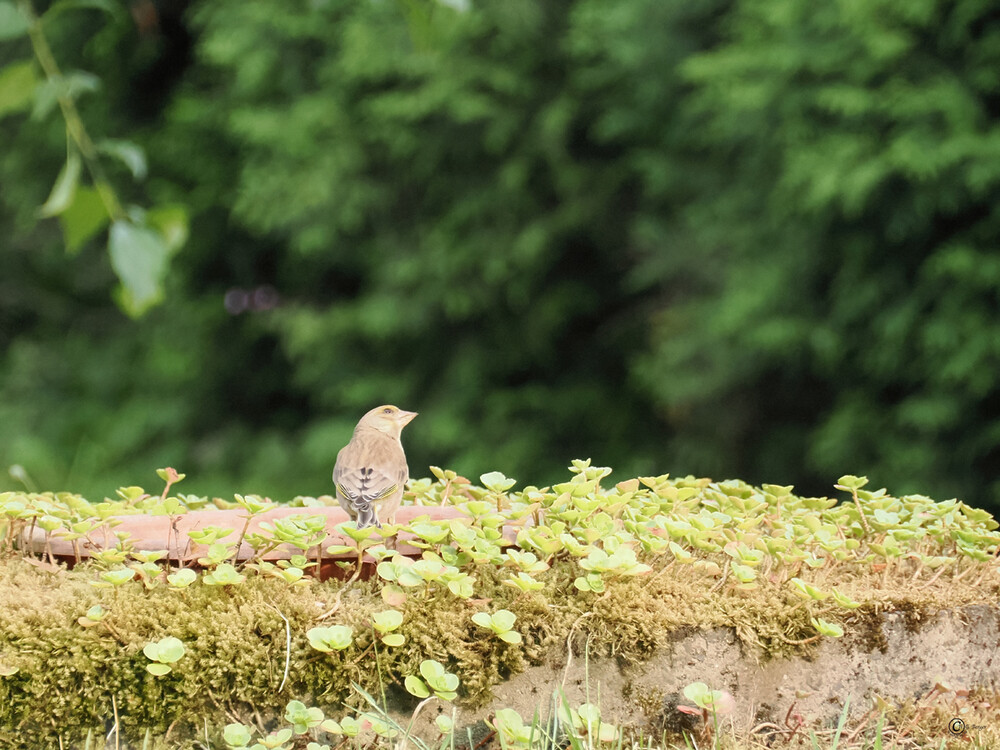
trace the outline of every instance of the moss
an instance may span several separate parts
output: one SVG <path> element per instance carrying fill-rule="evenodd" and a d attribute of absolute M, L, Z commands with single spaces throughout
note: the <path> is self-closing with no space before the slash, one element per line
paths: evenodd
<path fill-rule="evenodd" d="M 878 611 L 872 608 L 863 608 L 856 611 L 851 620 L 852 643 L 860 643 L 867 651 L 878 651 L 883 654 L 888 652 L 888 642 L 882 626 L 882 620 Z"/>
<path fill-rule="evenodd" d="M 919 603 L 911 601 L 901 601 L 896 603 L 895 611 L 903 615 L 904 621 L 904 627 L 907 633 L 914 634 L 919 633 L 926 622 L 927 613 L 924 607 Z"/>
<path fill-rule="evenodd" d="M 582 594 L 573 587 L 570 563 L 556 561 L 546 590 L 525 595 L 501 584 L 502 576 L 493 566 L 477 570 L 477 600 L 459 600 L 442 589 L 412 592 L 403 608 L 406 642 L 399 648 L 375 646 L 369 623 L 372 613 L 385 608 L 377 581 L 355 583 L 334 617 L 322 624 L 345 624 L 354 628 L 355 643 L 344 651 L 325 654 L 310 648 L 305 635 L 343 584 L 333 581 L 295 589 L 279 581 L 254 577 L 235 587 L 194 586 L 179 593 L 162 588 L 146 590 L 137 581 L 113 590 L 98 590 L 88 584 L 94 573 L 86 566 L 53 574 L 14 558 L 0 564 L 0 660 L 21 670 L 0 682 L 0 745 L 14 747 L 39 747 L 85 736 L 89 729 L 101 730 L 116 712 L 126 737 L 138 738 L 148 728 L 157 736 L 185 734 L 184 727 L 221 726 L 235 716 L 280 715 L 290 695 L 312 703 L 341 716 L 344 704 L 361 705 L 351 683 L 404 704 L 414 702 L 401 688 L 403 676 L 416 673 L 422 659 L 437 659 L 461 678 L 461 702 L 474 707 L 490 700 L 492 686 L 555 654 L 562 654 L 572 630 L 577 651 L 583 647 L 630 662 L 642 661 L 686 628 L 728 626 L 761 660 L 805 653 L 813 646 L 794 644 L 813 633 L 807 611 L 785 591 L 771 588 L 735 594 L 706 587 L 688 567 L 645 578 L 610 579 L 603 594 Z M 868 648 L 887 649 L 879 615 L 884 608 L 903 611 L 909 629 L 918 628 L 926 604 L 882 591 L 879 600 L 854 612 L 850 628 Z M 142 646 L 168 634 L 183 640 L 189 651 L 165 677 L 149 675 Z M 503 607 L 516 613 L 523 644 L 511 646 L 471 623 L 472 612 Z M 110 612 L 102 624 L 84 629 L 76 620 L 98 602 Z M 285 615 L 291 631 L 288 685 L 279 693 L 285 666 Z M 643 714 L 661 713 L 664 696 L 646 697 Z"/>
<path fill-rule="evenodd" d="M 666 698 L 665 692 L 644 686 L 642 690 L 636 691 L 631 681 L 623 686 L 622 697 L 626 700 L 632 702 L 639 709 L 642 719 L 637 728 L 642 731 L 648 733 L 654 732 L 658 726 L 664 709 Z"/>
<path fill-rule="evenodd" d="M 298 588 L 252 574 L 238 586 L 212 587 L 197 583 L 180 592 L 131 582 L 115 589 L 94 589 L 95 569 L 85 565 L 69 572 L 13 558 L 0 562 L 0 662 L 21 670 L 0 680 L 0 747 L 24 748 L 80 744 L 90 729 L 102 733 L 116 716 L 125 737 L 139 742 L 147 729 L 174 748 L 209 725 L 216 729 L 236 717 L 265 725 L 293 696 L 339 717 L 362 701 L 353 684 L 405 711 L 417 703 L 403 688 L 404 676 L 417 673 L 421 661 L 434 658 L 461 679 L 459 703 L 476 708 L 490 700 L 494 686 L 533 665 L 562 662 L 567 647 L 633 664 L 670 645 L 678 633 L 726 627 L 745 652 L 762 661 L 812 653 L 819 645 L 812 617 L 839 619 L 858 648 L 888 650 L 880 616 L 887 610 L 902 611 L 908 632 L 919 630 L 926 611 L 997 601 L 1000 587 L 988 564 L 960 560 L 939 576 L 919 568 L 920 555 L 947 552 L 951 537 L 930 520 L 951 512 L 950 522 L 981 538 L 984 552 L 994 549 L 980 517 L 926 502 L 927 535 L 915 552 L 888 568 L 875 568 L 862 527 L 852 521 L 855 503 L 831 509 L 829 501 L 794 497 L 780 487 L 759 492 L 747 485 L 654 477 L 641 482 L 656 489 L 573 492 L 568 484 L 552 492 L 530 492 L 516 502 L 540 506 L 555 519 L 568 512 L 575 538 L 544 559 L 552 567 L 537 576 L 545 588 L 525 594 L 508 584 L 511 569 L 489 564 L 465 569 L 476 577 L 473 599 L 459 599 L 437 584 L 411 588 L 402 606 L 404 645 L 390 649 L 378 643 L 369 623 L 374 612 L 386 609 L 379 579 L 357 582 L 348 589 L 333 581 Z M 636 576 L 610 567 L 601 593 L 578 591 L 573 581 L 619 549 L 643 554 Z M 188 652 L 165 677 L 149 675 L 143 645 L 168 635 L 182 639 Z M 515 613 L 522 642 L 512 646 L 471 621 L 472 613 L 503 608 Z M 306 631 L 319 624 L 351 626 L 355 639 L 348 649 L 321 654 L 309 645 Z M 677 696 L 648 695 L 634 697 L 653 728 L 676 730 L 677 711 L 663 707 Z M 802 600 L 788 581 L 800 575 L 822 593 L 833 589 L 863 604 L 857 611 L 839 609 L 832 598 Z M 857 542 L 856 551 L 837 561 L 816 542 Z M 98 602 L 109 612 L 99 625 L 83 628 L 77 619 Z M 732 565 L 737 558 L 756 568 L 752 585 L 739 585 Z M 427 505 L 443 504 L 442 487 L 429 483 L 420 490 Z M 340 596 L 341 605 L 325 623 L 315 621 Z M 468 494 L 449 498 L 456 505 L 484 495 L 468 487 Z M 52 503 L 55 498 L 26 495 L 16 503 Z M 573 550 L 586 542 L 589 567 Z M 872 505 L 890 501 L 873 495 Z M 291 638 L 286 654 L 286 619 Z"/>
<path fill-rule="evenodd" d="M 688 745 L 684 738 L 698 735 L 702 727 L 701 717 L 678 710 L 678 706 L 691 704 L 681 693 L 673 693 L 664 696 L 658 714 L 650 724 L 650 734 L 654 737 L 662 737 L 667 740 L 677 743 L 683 746 Z"/>
<path fill-rule="evenodd" d="M 159 734 L 195 707 L 213 708 L 213 698 L 269 708 L 279 707 L 278 686 L 284 669 L 284 623 L 273 607 L 278 607 L 303 634 L 314 611 L 314 601 L 309 595 L 266 580 L 230 591 L 201 587 L 178 594 L 164 590 L 145 591 L 140 584 L 131 584 L 109 593 L 88 586 L 86 569 L 52 577 L 15 560 L 0 565 L 0 652 L 20 670 L 14 679 L 0 680 L 4 700 L 0 701 L 0 739 L 37 740 L 39 747 L 57 740 L 59 735 L 80 736 L 116 713 L 127 735 L 148 727 Z M 168 675 L 156 678 L 144 669 L 149 661 L 142 652 L 143 645 L 166 635 L 178 636 L 188 647 L 188 655 L 176 663 Z M 110 611 L 104 624 L 84 629 L 76 619 L 98 602 Z M 306 651 L 301 634 L 293 643 L 293 657 Z"/>

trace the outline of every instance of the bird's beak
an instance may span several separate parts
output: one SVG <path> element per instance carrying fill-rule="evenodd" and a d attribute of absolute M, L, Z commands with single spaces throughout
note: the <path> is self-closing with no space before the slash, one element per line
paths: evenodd
<path fill-rule="evenodd" d="M 398 420 L 401 426 L 405 426 L 414 418 L 419 415 L 417 412 L 403 411 L 401 410 L 398 416 Z"/>

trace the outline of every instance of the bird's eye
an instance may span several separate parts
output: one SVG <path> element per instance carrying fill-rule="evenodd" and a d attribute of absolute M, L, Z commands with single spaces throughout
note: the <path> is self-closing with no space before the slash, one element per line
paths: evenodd
<path fill-rule="evenodd" d="M 393 409 L 391 408 L 386 408 L 382 411 L 386 414 L 391 414 L 393 411 Z"/>

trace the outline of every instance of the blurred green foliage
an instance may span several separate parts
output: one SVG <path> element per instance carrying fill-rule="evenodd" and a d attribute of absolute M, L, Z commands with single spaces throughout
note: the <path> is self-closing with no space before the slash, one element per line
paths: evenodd
<path fill-rule="evenodd" d="M 422 412 L 405 436 L 413 476 L 433 462 L 473 476 L 492 469 L 539 484 L 558 479 L 569 456 L 590 455 L 626 476 L 667 471 L 793 484 L 803 492 L 830 493 L 824 478 L 853 471 L 894 489 L 991 504 L 1000 499 L 1000 125 L 1000 26 L 987 0 L 841 0 L 817 6 L 804 0 L 619 0 L 363 1 L 137 0 L 127 16 L 72 9 L 45 27 L 61 66 L 94 72 L 104 87 L 79 99 L 81 116 L 102 138 L 127 138 L 146 149 L 149 177 L 138 187 L 124 168 L 110 175 L 126 200 L 187 207 L 191 238 L 171 262 L 164 303 L 135 322 L 120 315 L 108 295 L 115 279 L 106 251 L 93 240 L 68 256 L 58 224 L 36 218 L 66 155 L 63 123 L 0 110 L 0 348 L 0 465 L 22 464 L 38 485 L 101 495 L 169 463 L 189 473 L 192 492 L 318 494 L 329 489 L 331 463 L 362 412 L 383 401 Z M 15 38 L 0 42 L 0 66 L 22 60 L 31 51 Z"/>
<path fill-rule="evenodd" d="M 76 101 L 100 87 L 100 79 L 92 73 L 74 69 L 64 70 L 52 51 L 48 32 L 67 10 L 88 8 L 108 13 L 112 17 L 122 17 L 122 8 L 107 0 L 60 0 L 39 14 L 29 0 L 0 0 L 0 40 L 29 41 L 32 56 L 6 64 L 0 72 L 0 114 L 30 112 L 31 121 L 42 121 L 57 111 L 65 129 L 66 159 L 44 204 L 35 211 L 38 218 L 58 218 L 68 253 L 75 253 L 88 241 L 107 232 L 107 249 L 110 263 L 120 282 L 113 294 L 121 309 L 131 316 L 140 316 L 162 300 L 170 257 L 183 246 L 187 236 L 187 213 L 183 206 L 161 206 L 148 211 L 140 205 L 124 205 L 107 175 L 106 162 L 112 160 L 125 167 L 138 182 L 144 179 L 148 170 L 144 152 L 138 145 L 124 139 L 93 139 L 81 116 Z M 85 172 L 93 186 L 80 185 Z"/>

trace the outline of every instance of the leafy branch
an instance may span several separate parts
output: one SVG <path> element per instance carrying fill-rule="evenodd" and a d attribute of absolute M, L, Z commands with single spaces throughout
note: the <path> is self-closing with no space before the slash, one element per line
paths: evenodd
<path fill-rule="evenodd" d="M 78 71 L 63 73 L 45 33 L 45 25 L 57 14 L 71 9 L 97 8 L 115 16 L 121 9 L 103 0 L 62 0 L 38 16 L 30 0 L 0 0 L 0 41 L 27 37 L 45 80 L 39 80 L 32 60 L 21 60 L 0 69 L 0 116 L 32 108 L 32 117 L 42 116 L 57 104 L 67 128 L 67 158 L 45 203 L 38 209 L 39 218 L 59 218 L 68 252 L 73 253 L 107 227 L 108 257 L 121 285 L 114 295 L 121 309 L 136 318 L 164 299 L 163 284 L 171 257 L 186 241 L 188 233 L 187 212 L 180 206 L 160 206 L 149 210 L 123 204 L 107 175 L 100 157 L 109 156 L 123 162 L 137 181 L 146 175 L 146 158 L 140 146 L 124 140 L 93 140 L 76 105 L 76 97 L 99 86 L 98 77 Z M 85 167 L 93 187 L 79 184 Z"/>
<path fill-rule="evenodd" d="M 125 213 L 113 187 L 108 180 L 99 159 L 98 150 L 89 134 L 76 106 L 75 100 L 44 33 L 42 19 L 35 12 L 30 0 L 18 0 L 18 8 L 28 23 L 27 31 L 35 57 L 46 77 L 48 84 L 55 93 L 57 102 L 66 124 L 68 138 L 67 151 L 67 162 L 46 204 L 40 211 L 42 216 L 55 216 L 70 206 L 80 171 L 80 155 L 86 166 L 98 194 L 109 217 L 116 221 L 125 218 Z"/>

